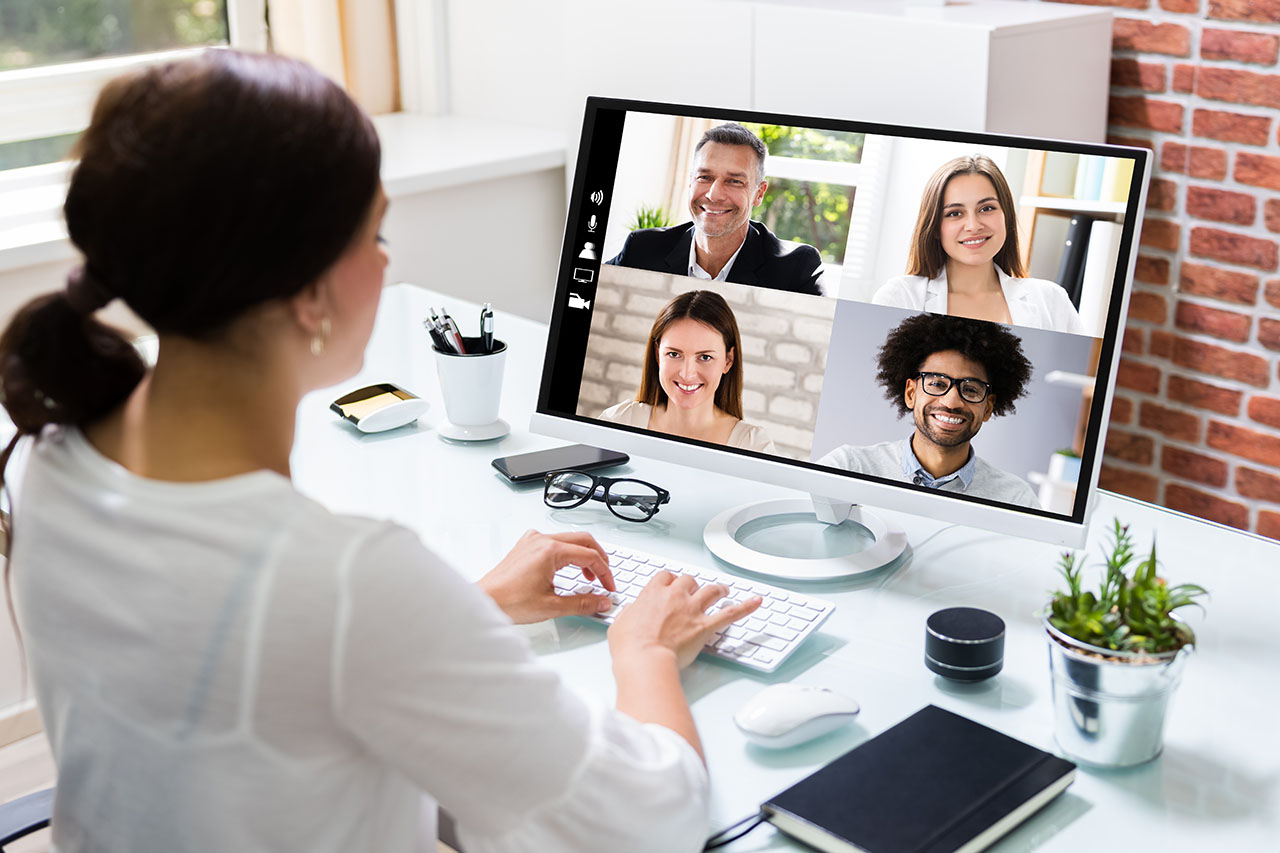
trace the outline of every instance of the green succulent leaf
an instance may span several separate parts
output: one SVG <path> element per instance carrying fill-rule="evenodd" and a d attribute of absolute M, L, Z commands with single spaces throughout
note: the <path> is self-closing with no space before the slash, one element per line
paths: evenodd
<path fill-rule="evenodd" d="M 1049 609 L 1049 621 L 1055 628 L 1080 641 L 1103 648 L 1151 653 L 1172 651 L 1194 642 L 1194 631 L 1170 615 L 1176 609 L 1191 605 L 1203 607 L 1201 600 L 1209 597 L 1208 591 L 1200 585 L 1187 583 L 1171 586 L 1161 577 L 1154 538 L 1149 553 L 1138 559 L 1131 529 L 1116 519 L 1108 533 L 1108 549 L 1101 564 L 1102 578 L 1097 593 L 1083 588 L 1083 556 L 1064 551 L 1057 566 L 1067 588 L 1053 592 Z"/>

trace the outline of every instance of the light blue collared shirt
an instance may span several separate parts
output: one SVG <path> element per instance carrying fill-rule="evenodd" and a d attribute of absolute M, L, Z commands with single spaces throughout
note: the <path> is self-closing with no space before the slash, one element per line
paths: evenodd
<path fill-rule="evenodd" d="M 905 481 L 933 488 L 937 488 L 955 479 L 959 479 L 967 491 L 974 477 L 976 467 L 975 455 L 971 447 L 966 463 L 956 471 L 935 479 L 920 463 L 914 453 L 911 444 L 911 435 L 900 444 L 902 469 Z"/>

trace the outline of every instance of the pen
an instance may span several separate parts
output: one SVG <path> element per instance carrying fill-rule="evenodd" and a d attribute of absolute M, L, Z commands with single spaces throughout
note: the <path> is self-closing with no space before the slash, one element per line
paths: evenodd
<path fill-rule="evenodd" d="M 446 334 L 446 339 L 453 341 L 458 354 L 466 354 L 465 347 L 458 327 L 456 323 L 449 315 L 446 310 L 442 309 L 440 319 Z"/>
<path fill-rule="evenodd" d="M 436 349 L 446 351 L 452 349 L 446 342 L 445 338 L 442 336 L 430 318 L 424 318 L 422 322 L 423 326 L 428 332 Z"/>
<path fill-rule="evenodd" d="M 481 310 L 480 319 L 480 335 L 482 340 L 482 344 L 485 353 L 491 353 L 493 348 L 494 315 L 490 303 L 484 303 Z"/>
<path fill-rule="evenodd" d="M 434 308 L 429 308 L 431 326 L 434 331 L 433 338 L 438 337 L 440 342 L 439 350 L 447 353 L 464 354 L 453 334 L 441 318 L 436 312 Z"/>

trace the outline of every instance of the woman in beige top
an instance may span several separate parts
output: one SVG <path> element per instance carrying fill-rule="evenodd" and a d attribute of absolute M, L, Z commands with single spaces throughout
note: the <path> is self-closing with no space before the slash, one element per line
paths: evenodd
<path fill-rule="evenodd" d="M 659 313 L 651 329 L 645 355 L 641 385 L 635 399 L 608 408 L 599 416 L 604 420 L 709 442 L 767 453 L 777 453 L 765 430 L 742 420 L 742 373 L 740 336 L 735 317 L 727 302 L 717 292 L 688 291 L 673 298 Z"/>

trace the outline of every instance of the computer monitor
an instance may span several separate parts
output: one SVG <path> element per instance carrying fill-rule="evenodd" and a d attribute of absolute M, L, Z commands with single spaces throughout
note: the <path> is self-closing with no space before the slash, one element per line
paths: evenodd
<path fill-rule="evenodd" d="M 1082 544 L 1099 473 L 1150 170 L 1146 149 L 592 97 L 587 102 L 533 430 L 811 493 L 826 520 L 839 521 L 841 504 L 881 507 L 1069 546 Z"/>

